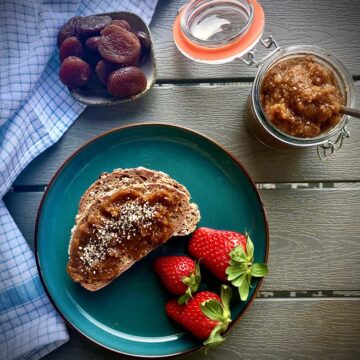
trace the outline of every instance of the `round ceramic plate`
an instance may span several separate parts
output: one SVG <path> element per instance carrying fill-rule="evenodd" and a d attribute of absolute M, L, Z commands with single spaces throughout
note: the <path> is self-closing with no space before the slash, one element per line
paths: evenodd
<path fill-rule="evenodd" d="M 192 351 L 200 347 L 202 343 L 188 334 L 167 318 L 164 309 L 165 302 L 172 296 L 165 291 L 153 270 L 153 263 L 156 257 L 167 255 L 186 254 L 188 237 L 173 238 L 136 264 L 105 288 L 96 292 L 89 292 L 71 280 L 66 271 L 69 239 L 80 197 L 102 172 L 109 172 L 116 168 L 132 168 L 141 166 L 165 172 L 188 188 L 194 201 L 199 205 L 202 219 L 199 225 L 209 227 L 250 233 L 255 246 L 255 262 L 266 262 L 268 251 L 268 232 L 266 219 L 261 200 L 253 183 L 242 166 L 226 151 L 209 139 L 190 130 L 169 125 L 151 124 L 143 124 L 116 129 L 98 137 L 83 146 L 66 161 L 55 175 L 44 195 L 38 214 L 36 229 L 36 248 L 38 265 L 43 283 L 52 302 L 68 323 L 93 342 L 114 351 L 140 357 L 164 357 Z M 238 320 L 254 298 L 260 283 L 255 281 L 247 302 L 240 302 L 236 290 L 231 307 L 233 320 Z M 220 291 L 220 285 L 205 271 L 202 288 Z"/>

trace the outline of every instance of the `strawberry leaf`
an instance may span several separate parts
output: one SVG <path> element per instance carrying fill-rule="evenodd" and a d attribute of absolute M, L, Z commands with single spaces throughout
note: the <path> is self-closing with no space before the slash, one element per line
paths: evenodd
<path fill-rule="evenodd" d="M 208 353 L 208 349 L 216 346 L 222 343 L 225 339 L 225 338 L 221 336 L 221 333 L 225 331 L 227 329 L 227 325 L 226 327 L 225 324 L 220 323 L 213 329 L 208 339 L 203 343 L 205 346 L 205 353 L 206 355 Z"/>
<path fill-rule="evenodd" d="M 223 307 L 223 317 L 226 319 L 230 319 L 231 314 L 230 309 L 230 303 L 232 296 L 232 290 L 229 286 L 225 285 L 222 285 L 221 290 L 221 300 Z"/>
<path fill-rule="evenodd" d="M 250 234 L 246 234 L 247 239 L 246 243 L 246 247 L 247 257 L 251 259 L 254 257 L 254 245 L 249 235 Z"/>
<path fill-rule="evenodd" d="M 234 247 L 230 253 L 230 257 L 233 261 L 242 263 L 247 261 L 247 257 L 245 251 L 242 246 L 238 245 L 239 246 Z"/>
<path fill-rule="evenodd" d="M 236 263 L 235 265 L 231 265 L 226 268 L 225 273 L 229 275 L 232 274 L 236 274 L 240 271 L 246 270 L 246 264 L 242 264 Z"/>
<path fill-rule="evenodd" d="M 225 271 L 227 276 L 227 280 L 231 282 L 232 285 L 238 288 L 241 300 L 246 301 L 249 294 L 249 290 L 252 286 L 252 276 L 257 277 L 263 277 L 268 273 L 268 269 L 266 264 L 262 264 L 254 263 L 254 245 L 248 233 L 246 233 L 246 253 L 242 246 L 237 246 L 233 248 L 229 255 L 230 256 L 229 265 Z"/>
<path fill-rule="evenodd" d="M 208 339 L 204 342 L 205 348 L 205 354 L 209 348 L 216 346 L 223 342 L 225 339 L 220 334 L 227 330 L 228 326 L 231 322 L 230 303 L 232 295 L 232 291 L 230 287 L 226 285 L 222 285 L 221 290 L 221 303 L 216 300 L 209 300 L 205 302 L 200 305 L 202 311 L 209 319 L 221 321 L 215 326 L 210 335 Z M 219 310 L 221 314 L 221 320 L 218 314 Z"/>
<path fill-rule="evenodd" d="M 238 265 L 242 263 L 239 262 L 231 259 L 229 263 L 231 265 Z"/>
<path fill-rule="evenodd" d="M 251 285 L 251 282 L 252 278 L 251 273 L 247 273 L 246 276 L 246 280 L 248 284 L 249 287 L 253 287 Z"/>
<path fill-rule="evenodd" d="M 231 266 L 231 265 L 227 268 L 225 272 L 228 276 L 227 278 L 230 282 L 231 281 L 238 277 L 246 272 L 247 268 L 246 264 L 244 263 L 239 264 L 238 262 L 238 264 Z"/>
<path fill-rule="evenodd" d="M 246 275 L 245 273 L 239 276 L 231 282 L 233 286 L 238 287 L 240 287 L 245 280 L 246 282 Z"/>
<path fill-rule="evenodd" d="M 266 264 L 258 263 L 254 263 L 251 268 L 251 275 L 255 277 L 262 277 L 268 274 L 269 271 L 268 268 Z"/>
<path fill-rule="evenodd" d="M 234 281 L 236 279 L 237 279 L 243 275 L 246 271 L 244 270 L 245 271 L 234 272 L 236 273 L 229 274 L 227 278 L 229 279 L 227 280 L 231 282 Z M 235 286 L 234 283 L 233 285 Z"/>
<path fill-rule="evenodd" d="M 191 289 L 188 287 L 185 293 L 178 298 L 178 304 L 181 305 L 186 304 L 188 301 L 192 296 Z"/>
<path fill-rule="evenodd" d="M 249 293 L 249 286 L 248 282 L 244 279 L 245 281 L 242 282 L 239 288 L 239 294 L 242 301 L 246 301 L 248 297 Z"/>
<path fill-rule="evenodd" d="M 199 263 L 198 260 L 195 264 L 195 269 L 188 277 L 184 277 L 183 276 L 182 281 L 184 285 L 188 286 L 188 287 L 185 293 L 178 299 L 178 303 L 181 305 L 188 302 L 187 301 L 193 296 L 191 295 L 197 292 L 201 281 L 201 276 Z"/>
<path fill-rule="evenodd" d="M 200 304 L 200 306 L 201 310 L 206 317 L 212 320 L 217 321 L 222 321 L 224 320 L 223 313 L 223 308 L 220 302 L 214 299 L 211 299 Z"/>

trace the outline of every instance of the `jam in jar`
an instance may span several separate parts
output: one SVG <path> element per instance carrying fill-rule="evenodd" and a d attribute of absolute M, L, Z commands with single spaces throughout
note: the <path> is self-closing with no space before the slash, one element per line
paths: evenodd
<path fill-rule="evenodd" d="M 305 55 L 280 61 L 273 66 L 266 74 L 261 85 L 260 94 L 260 101 L 266 117 L 277 129 L 291 136 L 303 138 L 313 138 L 327 131 L 331 128 L 338 124 L 341 118 L 340 109 L 344 103 L 344 99 L 333 71 L 316 61 L 314 57 L 310 55 Z"/>
<path fill-rule="evenodd" d="M 261 64 L 254 80 L 245 117 L 249 128 L 255 137 L 264 144 L 275 148 L 302 148 L 316 146 L 320 146 L 324 149 L 330 147 L 330 153 L 334 152 L 340 146 L 344 137 L 348 137 L 345 127 L 350 117 L 339 112 L 340 106 L 355 107 L 355 87 L 351 75 L 344 65 L 333 55 L 320 47 L 307 45 L 299 45 L 281 49 Z"/>

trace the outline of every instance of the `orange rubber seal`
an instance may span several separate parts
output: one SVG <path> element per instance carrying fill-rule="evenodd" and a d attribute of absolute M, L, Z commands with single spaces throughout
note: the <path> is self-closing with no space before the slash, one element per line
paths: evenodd
<path fill-rule="evenodd" d="M 236 40 L 230 44 L 214 48 L 207 48 L 195 43 L 185 36 L 181 28 L 180 20 L 182 13 L 186 10 L 185 8 L 180 11 L 175 20 L 173 28 L 173 35 L 175 43 L 179 50 L 187 57 L 193 60 L 208 63 L 224 63 L 229 62 L 243 55 L 252 49 L 260 39 L 263 33 L 265 24 L 265 14 L 260 4 L 255 0 L 249 0 L 253 6 L 253 20 L 247 31 Z"/>

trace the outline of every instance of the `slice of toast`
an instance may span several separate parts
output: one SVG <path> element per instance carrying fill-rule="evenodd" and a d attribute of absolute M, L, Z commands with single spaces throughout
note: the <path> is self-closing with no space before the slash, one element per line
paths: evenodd
<path fill-rule="evenodd" d="M 98 198 L 85 210 L 73 229 L 69 247 L 69 259 L 67 270 L 72 279 L 91 291 L 99 290 L 111 282 L 136 262 L 153 250 L 170 239 L 170 237 L 180 233 L 189 233 L 195 230 L 196 225 L 200 218 L 197 206 L 191 203 L 188 193 L 166 184 L 156 183 L 143 183 L 124 187 Z"/>
<path fill-rule="evenodd" d="M 97 181 L 92 184 L 83 195 L 80 200 L 79 207 L 79 213 L 80 213 L 90 206 L 95 200 L 123 187 L 146 183 L 161 183 L 169 185 L 185 193 L 190 197 L 190 195 L 186 188 L 170 177 L 168 174 L 158 171 L 151 170 L 143 167 L 137 167 L 139 168 L 117 169 L 114 170 L 110 173 L 102 173 Z"/>
<path fill-rule="evenodd" d="M 190 199 L 190 195 L 186 187 L 174 180 L 167 173 L 152 170 L 142 167 L 137 168 L 121 169 L 116 169 L 110 173 L 105 173 L 101 174 L 100 178 L 92 184 L 80 199 L 78 215 L 76 221 L 78 222 L 86 211 L 96 200 L 108 195 L 119 189 L 133 185 L 144 185 L 151 183 L 155 183 L 169 185 L 182 192 Z M 199 211 L 196 204 L 191 204 L 183 224 L 178 227 L 178 232 L 173 235 L 175 236 L 183 236 L 192 232 L 199 220 Z"/>

